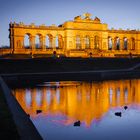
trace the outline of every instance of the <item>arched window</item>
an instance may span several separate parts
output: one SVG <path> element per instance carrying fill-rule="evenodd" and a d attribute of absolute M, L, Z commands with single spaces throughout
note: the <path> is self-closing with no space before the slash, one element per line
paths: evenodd
<path fill-rule="evenodd" d="M 126 38 L 124 38 L 124 50 L 127 50 L 128 48 L 128 39 Z"/>
<path fill-rule="evenodd" d="M 28 49 L 29 47 L 30 49 L 30 37 L 27 33 L 24 37 L 24 48 Z"/>
<path fill-rule="evenodd" d="M 76 36 L 76 49 L 81 49 L 81 41 L 80 36 Z"/>
<path fill-rule="evenodd" d="M 41 47 L 40 41 L 40 37 L 41 36 L 37 35 L 35 37 L 35 46 L 37 49 Z"/>
<path fill-rule="evenodd" d="M 46 37 L 46 48 L 52 48 L 53 36 L 50 34 L 49 33 Z"/>
<path fill-rule="evenodd" d="M 46 48 L 50 48 L 50 40 L 48 34 L 46 37 Z"/>
<path fill-rule="evenodd" d="M 63 44 L 62 37 L 61 35 L 57 35 L 56 38 L 56 48 L 62 48 L 62 42 Z"/>
<path fill-rule="evenodd" d="M 90 40 L 89 36 L 86 36 L 85 39 L 85 48 L 90 48 Z"/>
<path fill-rule="evenodd" d="M 108 39 L 108 50 L 112 50 L 113 45 L 112 38 L 110 36 Z"/>
<path fill-rule="evenodd" d="M 100 37 L 96 36 L 94 38 L 94 48 L 97 49 L 99 48 L 99 38 Z"/>
<path fill-rule="evenodd" d="M 120 38 L 118 36 L 116 39 L 116 50 L 120 50 Z"/>
<path fill-rule="evenodd" d="M 56 48 L 59 48 L 59 39 L 57 34 L 55 42 Z"/>
<path fill-rule="evenodd" d="M 132 44 L 131 42 L 132 46 L 132 50 L 135 50 L 135 39 L 133 37 L 131 40 Z"/>

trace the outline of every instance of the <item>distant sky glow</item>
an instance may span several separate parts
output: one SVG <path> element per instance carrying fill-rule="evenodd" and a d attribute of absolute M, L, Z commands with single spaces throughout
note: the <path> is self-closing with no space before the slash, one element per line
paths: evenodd
<path fill-rule="evenodd" d="M 73 20 L 74 17 L 78 15 L 82 15 L 83 13 L 87 12 L 91 13 L 93 18 L 96 16 L 100 18 L 103 23 L 107 23 L 110 29 L 111 28 L 119 29 L 120 28 L 125 29 L 129 28 L 130 29 L 139 29 L 140 27 L 140 0 L 0 0 L 0 46 L 5 45 L 9 45 L 9 39 L 8 37 L 9 33 L 8 28 L 9 30 L 9 23 L 14 21 L 18 23 L 20 22 L 24 22 L 26 24 L 34 23 L 37 25 L 43 24 L 48 25 L 54 24 L 58 25 L 64 23 L 64 22 L 69 20 Z"/>

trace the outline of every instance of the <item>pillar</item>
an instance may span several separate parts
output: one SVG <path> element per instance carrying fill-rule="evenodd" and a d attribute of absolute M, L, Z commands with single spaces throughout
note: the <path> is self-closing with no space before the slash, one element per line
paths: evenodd
<path fill-rule="evenodd" d="M 56 37 L 53 37 L 52 42 L 52 48 L 55 49 L 56 49 Z"/>
<path fill-rule="evenodd" d="M 124 39 L 120 39 L 120 50 L 124 50 Z"/>
<path fill-rule="evenodd" d="M 46 37 L 44 35 L 42 38 L 42 48 L 44 52 L 46 49 Z"/>
<path fill-rule="evenodd" d="M 30 46 L 32 51 L 32 55 L 34 53 L 35 49 L 35 36 L 31 36 L 30 39 Z"/>
<path fill-rule="evenodd" d="M 130 37 L 129 42 L 129 50 L 132 50 L 132 42 Z"/>
<path fill-rule="evenodd" d="M 42 49 L 43 49 L 43 36 L 39 36 L 39 48 Z"/>
<path fill-rule="evenodd" d="M 94 40 L 92 36 L 90 39 L 90 48 L 93 49 L 94 49 Z"/>
<path fill-rule="evenodd" d="M 102 49 L 102 39 L 103 38 L 99 37 L 98 44 L 98 49 Z"/>
<path fill-rule="evenodd" d="M 130 39 L 128 39 L 127 42 L 127 50 L 131 50 Z"/>
<path fill-rule="evenodd" d="M 63 40 L 62 36 L 58 36 L 58 47 L 62 49 L 63 47 Z"/>
<path fill-rule="evenodd" d="M 81 49 L 85 49 L 85 38 L 81 37 L 80 39 L 81 41 Z"/>
<path fill-rule="evenodd" d="M 10 39 L 10 46 L 12 50 L 12 55 L 14 52 L 14 48 L 15 50 L 14 45 L 14 39 L 13 32 L 12 28 L 9 29 L 10 33 L 9 35 Z"/>
<path fill-rule="evenodd" d="M 76 42 L 76 35 L 73 39 L 73 42 L 72 49 L 77 49 Z"/>
<path fill-rule="evenodd" d="M 116 39 L 115 37 L 112 41 L 113 43 L 112 47 L 113 45 L 112 49 L 114 50 L 118 49 L 116 47 Z"/>
<path fill-rule="evenodd" d="M 53 48 L 53 38 L 51 37 L 49 37 L 49 48 Z"/>

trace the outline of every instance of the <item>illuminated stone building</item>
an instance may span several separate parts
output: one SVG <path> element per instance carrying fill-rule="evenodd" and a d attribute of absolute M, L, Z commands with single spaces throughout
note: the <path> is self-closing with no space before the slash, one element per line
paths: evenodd
<path fill-rule="evenodd" d="M 131 54 L 135 56 L 140 56 L 140 31 L 136 30 L 123 30 L 121 29 L 117 30 L 113 29 L 109 29 L 107 24 L 101 23 L 100 19 L 96 16 L 93 20 L 90 15 L 91 14 L 87 13 L 82 16 L 78 16 L 73 19 L 75 20 L 65 22 L 64 24 L 58 26 L 54 25 L 48 26 L 43 25 L 37 26 L 34 24 L 29 25 L 25 25 L 22 22 L 18 24 L 16 23 L 10 23 L 10 36 L 9 34 L 11 48 L 9 49 L 9 53 L 18 54 L 44 54 L 47 56 L 54 54 L 61 55 L 69 57 L 109 57 L 128 56 Z"/>

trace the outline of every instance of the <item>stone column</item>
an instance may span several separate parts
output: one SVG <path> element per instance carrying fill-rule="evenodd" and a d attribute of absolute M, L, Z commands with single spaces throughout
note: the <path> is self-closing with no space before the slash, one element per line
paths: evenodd
<path fill-rule="evenodd" d="M 130 40 L 128 38 L 127 43 L 127 50 L 130 50 L 131 49 Z"/>
<path fill-rule="evenodd" d="M 112 49 L 112 50 L 116 50 L 117 49 L 116 46 L 116 39 L 115 38 L 111 41 L 113 42 Z"/>
<path fill-rule="evenodd" d="M 60 37 L 58 39 L 58 47 L 62 49 L 63 47 L 63 39 L 64 38 Z"/>
<path fill-rule="evenodd" d="M 49 38 L 49 48 L 52 48 L 52 46 L 53 42 L 52 44 L 53 38 Z"/>
<path fill-rule="evenodd" d="M 102 38 L 100 36 L 98 43 L 98 49 L 102 50 L 102 46 L 103 42 L 102 44 Z"/>
<path fill-rule="evenodd" d="M 39 36 L 39 48 L 42 49 L 43 47 L 43 37 L 41 36 Z"/>
<path fill-rule="evenodd" d="M 94 49 L 94 40 L 92 36 L 90 39 L 90 48 L 93 49 Z"/>
<path fill-rule="evenodd" d="M 56 37 L 53 37 L 52 42 L 52 48 L 55 49 L 56 49 Z"/>
<path fill-rule="evenodd" d="M 121 51 L 124 50 L 124 39 L 120 39 L 120 49 Z"/>
<path fill-rule="evenodd" d="M 85 49 L 85 38 L 81 37 L 80 40 L 81 38 L 81 49 Z"/>
<path fill-rule="evenodd" d="M 62 44 L 61 45 L 63 46 L 61 46 L 64 51 L 64 38 L 62 36 Z"/>
<path fill-rule="evenodd" d="M 76 42 L 76 36 L 75 38 L 74 36 L 73 41 L 72 49 L 77 49 Z"/>
<path fill-rule="evenodd" d="M 34 53 L 35 49 L 35 36 L 31 36 L 30 39 L 30 46 L 32 51 L 32 55 Z"/>
<path fill-rule="evenodd" d="M 138 49 L 138 40 L 136 38 L 134 42 L 135 42 L 135 49 L 133 50 L 137 51 Z"/>
<path fill-rule="evenodd" d="M 46 49 L 46 37 L 44 35 L 42 38 L 42 46 L 44 52 Z"/>
<path fill-rule="evenodd" d="M 62 40 L 63 40 L 62 45 L 62 49 L 65 50 L 66 49 L 65 40 L 66 42 L 65 37 L 63 37 Z"/>
<path fill-rule="evenodd" d="M 11 52 L 13 55 L 15 48 L 14 43 L 14 39 L 13 30 L 10 26 L 9 32 L 10 31 L 9 35 L 10 41 L 10 46 L 12 50 L 12 52 Z"/>

